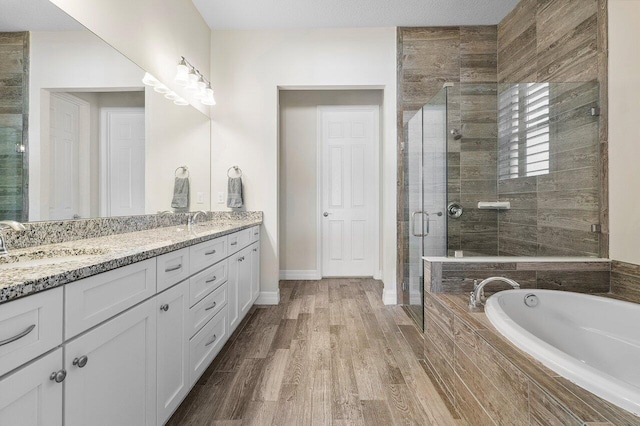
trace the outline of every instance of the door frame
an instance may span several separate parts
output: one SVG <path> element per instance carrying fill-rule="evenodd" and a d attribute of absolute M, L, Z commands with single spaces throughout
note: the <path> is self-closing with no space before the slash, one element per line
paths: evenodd
<path fill-rule="evenodd" d="M 90 196 L 91 190 L 90 181 L 91 173 L 90 169 L 91 149 L 91 120 L 90 103 L 84 100 L 64 91 L 55 91 L 45 90 L 49 96 L 43 97 L 42 103 L 43 109 L 41 129 L 42 140 L 46 146 L 41 146 L 41 159 L 45 158 L 50 162 L 51 146 L 51 123 L 52 119 L 50 111 L 53 96 L 78 106 L 78 175 L 79 179 L 78 192 L 78 214 L 83 218 L 91 218 L 91 201 Z M 49 214 L 50 208 L 50 192 L 47 188 L 49 183 L 46 179 L 51 171 L 48 163 L 45 168 L 41 168 L 47 172 L 41 174 L 41 213 L 46 214 L 46 219 L 41 217 L 41 220 L 50 220 Z"/>
<path fill-rule="evenodd" d="M 110 146 L 109 123 L 112 114 L 117 113 L 122 113 L 141 112 L 145 118 L 145 134 L 146 132 L 146 125 L 147 119 L 145 111 L 145 107 L 105 107 L 100 109 L 99 135 L 99 150 L 100 154 L 99 169 L 99 194 L 100 216 L 105 217 L 110 216 L 109 181 L 110 177 L 109 172 L 110 161 L 108 154 Z M 145 135 L 145 150 L 146 148 L 146 133 Z"/>
<path fill-rule="evenodd" d="M 374 132 L 373 155 L 375 167 L 374 168 L 374 202 L 375 208 L 373 214 L 374 235 L 373 238 L 375 242 L 373 256 L 373 278 L 380 280 L 382 277 L 380 257 L 381 247 L 380 235 L 381 183 L 380 144 L 381 137 L 380 116 L 380 105 L 319 105 L 317 108 L 317 136 L 316 181 L 317 185 L 316 192 L 317 197 L 316 226 L 317 237 L 316 252 L 317 256 L 316 260 L 317 274 L 319 278 L 323 278 L 322 252 L 323 248 L 322 239 L 323 223 L 321 211 L 323 207 L 322 203 L 323 187 L 322 182 L 323 174 L 322 163 L 323 155 L 322 122 L 324 112 L 349 111 L 356 111 L 373 112 L 374 117 Z"/>

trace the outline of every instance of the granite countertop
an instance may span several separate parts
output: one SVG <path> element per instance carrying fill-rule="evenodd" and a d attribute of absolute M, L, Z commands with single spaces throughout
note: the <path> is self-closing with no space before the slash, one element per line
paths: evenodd
<path fill-rule="evenodd" d="M 0 256 L 0 304 L 81 279 L 177 250 L 261 224 L 262 220 L 258 217 L 248 217 L 231 220 L 200 222 L 190 231 L 186 225 L 166 227 L 74 241 L 15 250 L 11 250 L 8 255 Z M 30 265 L 20 265 L 20 258 L 27 260 L 36 260 Z"/>

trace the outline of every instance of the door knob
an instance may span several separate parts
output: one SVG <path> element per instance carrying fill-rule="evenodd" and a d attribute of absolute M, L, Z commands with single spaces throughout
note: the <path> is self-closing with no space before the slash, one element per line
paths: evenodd
<path fill-rule="evenodd" d="M 327 212 L 324 212 L 323 215 L 324 217 L 328 217 L 331 213 Z"/>

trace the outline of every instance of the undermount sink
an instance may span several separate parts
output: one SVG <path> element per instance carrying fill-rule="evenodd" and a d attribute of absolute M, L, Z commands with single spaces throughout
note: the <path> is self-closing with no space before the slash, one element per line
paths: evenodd
<path fill-rule="evenodd" d="M 4 269 L 20 267 L 29 267 L 47 265 L 51 265 L 59 263 L 79 261 L 85 260 L 94 256 L 106 254 L 109 250 L 101 249 L 85 249 L 63 248 L 57 248 L 55 249 L 43 249 L 26 251 L 19 253 L 11 253 L 0 256 L 0 269 Z"/>

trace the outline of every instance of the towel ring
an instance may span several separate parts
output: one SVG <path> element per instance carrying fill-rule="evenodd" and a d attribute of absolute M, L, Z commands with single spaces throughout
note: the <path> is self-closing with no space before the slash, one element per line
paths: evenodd
<path fill-rule="evenodd" d="M 189 177 L 189 171 L 187 166 L 179 166 L 175 171 L 174 173 L 177 178 L 178 176 L 178 172 L 179 170 L 183 170 L 183 174 L 186 174 L 186 177 Z"/>
<path fill-rule="evenodd" d="M 237 166 L 231 166 L 227 171 L 227 175 L 230 179 L 231 177 L 230 173 L 232 169 L 237 173 L 239 173 L 239 176 L 237 177 L 242 177 L 242 170 Z"/>

